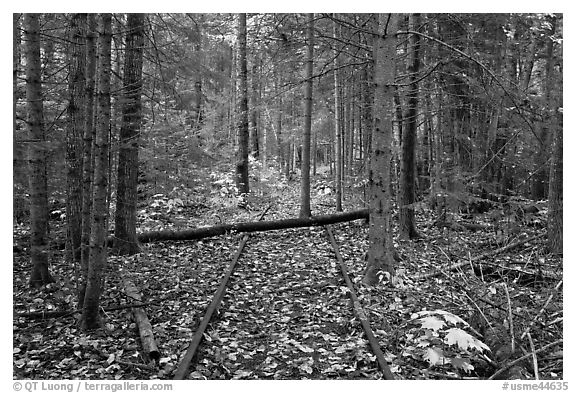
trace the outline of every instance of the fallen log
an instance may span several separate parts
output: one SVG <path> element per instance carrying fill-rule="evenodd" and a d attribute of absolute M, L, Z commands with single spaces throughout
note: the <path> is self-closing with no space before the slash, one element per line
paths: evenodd
<path fill-rule="evenodd" d="M 147 232 L 138 235 L 138 239 L 141 243 L 145 243 L 157 241 L 174 241 L 193 240 L 222 235 L 228 232 L 252 232 L 284 229 L 325 225 L 362 219 L 369 219 L 369 209 L 363 209 L 349 212 L 315 216 L 310 218 L 295 218 L 270 221 L 260 221 L 218 225 L 210 227 L 197 228 L 179 231 L 168 230 Z"/>
<path fill-rule="evenodd" d="M 158 241 L 177 241 L 194 240 L 222 235 L 228 232 L 234 231 L 239 232 L 250 232 L 276 230 L 293 228 L 326 225 L 356 220 L 369 218 L 369 212 L 368 208 L 349 212 L 315 216 L 310 218 L 296 218 L 271 221 L 250 222 L 230 224 L 223 224 L 209 227 L 195 228 L 181 231 L 165 230 L 144 232 L 137 235 L 139 243 L 148 243 Z M 62 250 L 65 248 L 65 240 L 55 241 L 51 244 L 51 248 Z M 114 236 L 108 236 L 107 241 L 107 246 L 112 248 L 114 241 Z"/>
<path fill-rule="evenodd" d="M 133 307 L 132 310 L 133 315 L 138 328 L 142 346 L 145 354 L 151 359 L 158 361 L 160 358 L 160 353 L 154 338 L 152 326 L 145 311 L 139 307 Z M 139 302 L 142 300 L 142 296 L 135 285 L 129 280 L 125 279 L 123 283 L 124 284 L 125 292 L 129 297 Z"/>

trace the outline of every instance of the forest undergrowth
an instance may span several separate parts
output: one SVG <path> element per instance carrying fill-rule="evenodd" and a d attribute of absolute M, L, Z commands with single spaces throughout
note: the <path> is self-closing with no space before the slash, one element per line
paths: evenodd
<path fill-rule="evenodd" d="M 537 215 L 508 232 L 504 222 L 495 222 L 490 213 L 465 217 L 455 214 L 453 220 L 472 219 L 482 230 L 434 225 L 438 215 L 423 205 L 417 211 L 418 240 L 394 240 L 398 256 L 396 277 L 369 288 L 361 283 L 365 260 L 368 226 L 363 220 L 332 226 L 352 281 L 391 369 L 397 379 L 486 379 L 499 372 L 494 378 L 563 379 L 562 329 L 563 324 L 562 259 L 547 254 L 541 238 L 472 263 L 475 256 L 545 232 L 545 219 Z M 30 265 L 27 244 L 29 229 L 25 223 L 14 223 L 13 294 L 13 349 L 14 379 L 171 379 L 242 237 L 237 233 L 194 241 L 143 244 L 139 254 L 129 257 L 110 254 L 102 303 L 103 329 L 92 333 L 83 332 L 78 325 L 76 281 L 79 268 L 66 262 L 64 252 L 53 246 L 50 269 L 57 282 L 37 290 L 28 288 Z M 208 328 L 188 377 L 192 379 L 376 379 L 382 377 L 353 310 L 343 279 L 337 274 L 333 250 L 322 228 L 305 228 L 252 234 L 233 275 L 218 313 Z M 259 171 L 245 209 L 237 209 L 232 178 L 217 168 L 199 173 L 193 186 L 174 183 L 162 190 L 144 185 L 139 212 L 139 230 L 178 229 L 255 220 L 262 210 L 272 205 L 264 220 L 294 217 L 298 209 L 298 183 L 271 179 L 278 174 Z M 131 309 L 121 307 L 134 302 L 124 292 L 124 280 L 131 280 L 143 294 L 144 308 L 152 324 L 161 357 L 149 360 L 142 350 Z M 313 179 L 312 214 L 332 213 L 333 199 L 328 178 L 319 175 Z M 344 210 L 363 208 L 361 188 L 346 188 Z M 55 214 L 50 226 L 54 239 L 63 238 L 64 222 Z M 41 314 L 62 311 L 60 317 Z"/>

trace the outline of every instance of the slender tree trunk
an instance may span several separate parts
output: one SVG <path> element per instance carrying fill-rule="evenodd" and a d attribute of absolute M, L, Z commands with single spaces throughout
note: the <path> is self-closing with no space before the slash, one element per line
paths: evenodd
<path fill-rule="evenodd" d="M 280 172 L 281 176 L 285 173 L 285 169 L 287 165 L 286 155 L 285 148 L 285 144 L 283 140 L 282 127 L 282 97 L 279 93 L 279 88 L 281 81 L 281 77 L 278 70 L 278 77 L 275 90 L 276 97 L 276 116 L 274 120 L 276 125 L 275 130 L 276 130 L 276 134 L 278 153 L 278 158 L 280 165 Z"/>
<path fill-rule="evenodd" d="M 254 56 L 252 67 L 252 73 L 251 77 L 252 83 L 251 99 L 250 122 L 250 152 L 253 158 L 258 158 L 260 154 L 259 147 L 258 120 L 258 80 L 259 76 L 258 67 L 258 60 L 257 56 Z"/>
<path fill-rule="evenodd" d="M 337 213 L 342 211 L 342 133 L 340 109 L 341 103 L 341 95 L 340 91 L 341 87 L 340 78 L 340 62 L 338 50 L 334 47 L 334 89 L 335 111 L 335 149 L 335 189 L 336 209 Z M 333 21 L 333 36 L 336 41 L 339 38 L 337 22 Z M 337 15 L 334 14 L 335 20 Z"/>
<path fill-rule="evenodd" d="M 30 238 L 32 269 L 29 285 L 36 288 L 55 281 L 48 271 L 48 204 L 46 170 L 46 154 L 45 147 L 46 141 L 43 120 L 43 109 L 41 79 L 40 34 L 39 14 L 24 14 L 24 23 L 26 63 L 26 94 L 28 117 L 29 137 L 31 141 L 28 152 L 29 170 L 30 216 L 30 226 L 31 234 Z"/>
<path fill-rule="evenodd" d="M 408 106 L 406 120 L 406 127 L 403 133 L 401 148 L 402 153 L 400 175 L 399 221 L 400 235 L 405 238 L 412 239 L 418 236 L 415 225 L 414 203 L 416 202 L 415 176 L 416 172 L 416 138 L 418 123 L 418 74 L 420 66 L 420 38 L 417 34 L 412 34 L 409 39 L 411 48 L 410 63 L 408 67 L 408 71 L 410 75 L 410 85 L 407 93 L 408 99 Z M 420 14 L 411 14 L 409 17 L 409 30 L 415 31 L 419 28 L 420 22 Z"/>
<path fill-rule="evenodd" d="M 66 216 L 67 224 L 67 245 L 69 262 L 80 263 L 81 259 L 81 236 L 82 174 L 82 132 L 85 121 L 84 113 L 85 109 L 85 53 L 83 48 L 84 40 L 83 28 L 87 23 L 86 14 L 74 14 L 71 19 L 69 57 L 69 83 L 68 87 L 69 95 L 67 136 L 66 134 L 67 196 Z"/>
<path fill-rule="evenodd" d="M 239 87 L 237 127 L 237 131 L 238 139 L 236 155 L 236 186 L 240 195 L 244 195 L 249 193 L 248 163 L 249 139 L 248 114 L 247 68 L 247 64 L 246 55 L 247 51 L 246 44 L 246 14 L 239 14 L 238 37 L 238 81 Z"/>
<path fill-rule="evenodd" d="M 547 177 L 550 172 L 548 169 L 547 163 L 549 155 L 549 150 L 548 135 L 555 132 L 549 128 L 549 122 L 534 125 L 541 140 L 536 142 L 538 145 L 536 153 L 533 158 L 536 172 L 532 177 L 531 198 L 534 200 L 541 200 L 546 198 L 548 178 Z"/>
<path fill-rule="evenodd" d="M 527 51 L 523 69 L 521 71 L 521 87 L 524 92 L 528 93 L 530 85 L 531 78 L 536 56 L 537 32 L 536 27 L 536 19 L 533 23 L 534 29 L 530 29 L 530 43 Z"/>
<path fill-rule="evenodd" d="M 563 254 L 563 137 L 562 120 L 560 120 L 554 129 L 554 136 L 552 157 L 552 161 L 550 171 L 549 193 L 548 230 L 548 240 L 549 248 L 551 252 L 559 255 Z M 563 115 L 558 114 L 559 118 Z"/>
<path fill-rule="evenodd" d="M 291 179 L 291 174 L 293 162 L 293 146 L 291 140 L 289 136 L 286 136 L 285 148 L 286 154 L 286 164 L 284 170 L 285 179 L 288 181 L 292 180 Z"/>
<path fill-rule="evenodd" d="M 316 176 L 317 172 L 317 168 L 318 152 L 318 145 L 317 147 L 318 141 L 317 143 L 318 137 L 318 132 L 314 132 L 312 136 L 313 139 L 312 144 L 312 151 L 311 155 L 312 161 L 312 176 Z"/>
<path fill-rule="evenodd" d="M 547 111 L 544 117 L 544 121 L 538 125 L 540 141 L 537 141 L 538 147 L 534 162 L 536 172 L 533 177 L 532 188 L 532 199 L 537 200 L 546 198 L 546 184 L 550 184 L 550 180 L 545 177 L 553 172 L 547 168 L 546 164 L 548 160 L 549 148 L 547 141 L 547 136 L 556 132 L 549 127 L 553 120 L 550 114 L 554 109 L 548 106 Z M 552 84 L 553 79 L 554 47 L 554 42 L 550 39 L 547 40 L 545 54 L 546 58 L 545 73 L 544 92 L 545 102 L 549 104 L 552 100 L 554 94 Z M 550 27 L 551 27 L 550 35 L 554 35 L 556 28 L 555 23 L 555 19 L 551 19 Z"/>
<path fill-rule="evenodd" d="M 107 230 L 106 226 L 108 213 L 107 211 L 108 161 L 110 117 L 110 85 L 111 63 L 111 14 L 99 14 L 98 19 L 98 85 L 97 96 L 98 100 L 96 136 L 94 148 L 95 155 L 93 213 L 91 221 L 90 254 L 86 289 L 84 298 L 83 311 L 81 319 L 81 325 L 83 329 L 88 330 L 97 329 L 100 325 L 99 311 L 100 305 L 100 298 L 104 285 L 104 270 L 107 258 L 106 241 Z"/>
<path fill-rule="evenodd" d="M 305 114 L 302 147 L 301 180 L 301 194 L 300 217 L 307 218 L 311 216 L 310 197 L 310 156 L 313 97 L 312 93 L 313 87 L 313 67 L 314 45 L 314 13 L 308 15 L 307 36 L 306 80 L 305 87 Z"/>
<path fill-rule="evenodd" d="M 261 152 L 262 164 L 264 168 L 268 168 L 268 157 L 270 153 L 270 143 L 269 139 L 271 135 L 270 134 L 270 129 L 274 128 L 270 118 L 267 122 L 265 117 L 261 122 L 262 126 L 261 128 L 262 134 L 262 145 L 260 148 Z M 260 101 L 262 104 L 262 95 L 265 94 L 265 87 L 262 87 L 260 94 Z M 264 113 L 261 113 L 261 118 L 264 117 Z M 267 110 L 265 106 L 263 107 Z M 264 90 L 264 92 L 261 91 Z"/>
<path fill-rule="evenodd" d="M 231 65 L 230 70 L 230 86 L 231 91 L 229 103 L 228 108 L 228 118 L 229 122 L 228 126 L 229 132 L 229 139 L 232 140 L 232 136 L 234 136 L 234 146 L 237 142 L 237 127 L 236 122 L 237 100 L 237 74 L 238 70 L 237 57 L 234 46 L 231 46 L 229 51 L 230 55 L 230 61 Z"/>
<path fill-rule="evenodd" d="M 131 255 L 139 252 L 139 248 L 136 235 L 138 158 L 139 139 L 142 114 L 141 97 L 145 14 L 137 13 L 129 13 L 127 23 L 127 34 L 125 52 L 123 104 L 122 111 L 122 122 L 120 132 L 117 183 L 115 225 L 115 248 L 119 253 Z"/>
<path fill-rule="evenodd" d="M 546 76 L 547 116 L 554 132 L 553 140 L 552 157 L 550 168 L 548 202 L 549 200 L 548 223 L 548 236 L 549 248 L 551 252 L 559 255 L 563 255 L 563 115 L 561 111 L 563 104 L 562 71 L 558 74 L 554 69 L 553 65 L 554 57 L 554 51 L 552 39 L 548 38 Z M 550 17 L 551 33 L 554 34 L 556 30 L 556 23 L 557 17 L 554 15 Z"/>
<path fill-rule="evenodd" d="M 85 111 L 83 141 L 83 158 L 82 169 L 83 173 L 82 186 L 82 211 L 81 248 L 81 273 L 79 281 L 79 308 L 83 307 L 84 301 L 90 254 L 90 243 L 93 181 L 93 163 L 94 159 L 93 150 L 93 143 L 95 130 L 94 123 L 94 107 L 96 60 L 96 19 L 94 14 L 88 14 L 85 43 L 86 70 L 85 75 Z"/>
<path fill-rule="evenodd" d="M 13 13 L 13 98 L 13 132 L 13 136 L 12 140 L 13 146 L 13 177 L 14 181 L 13 186 L 13 195 L 16 195 L 16 189 L 17 179 L 22 179 L 23 170 L 21 163 L 22 157 L 20 144 L 18 144 L 16 136 L 20 129 L 20 125 L 18 123 L 18 103 L 20 98 L 20 94 L 18 86 L 18 79 L 20 74 L 21 62 L 21 40 L 20 23 L 22 14 L 18 13 Z M 19 221 L 23 214 L 23 207 L 19 202 L 16 206 L 16 203 L 13 210 L 13 217 L 15 221 Z"/>
<path fill-rule="evenodd" d="M 21 14 L 17 13 L 13 13 L 13 133 L 16 133 L 17 127 L 17 105 L 19 96 L 18 95 L 18 79 L 20 64 L 20 20 Z M 14 143 L 14 153 L 17 146 Z M 14 140 L 17 138 L 13 138 Z"/>
<path fill-rule="evenodd" d="M 390 166 L 394 103 L 393 105 L 395 70 L 396 46 L 396 34 L 398 23 L 398 14 L 379 14 L 379 36 L 375 43 L 375 89 L 374 110 L 375 124 L 369 183 L 370 194 L 369 199 L 370 220 L 369 235 L 369 248 L 367 256 L 367 267 L 365 271 L 363 281 L 370 286 L 378 283 L 382 271 L 394 275 L 394 267 L 391 218 L 390 173 Z"/>
<path fill-rule="evenodd" d="M 434 169 L 433 184 L 432 188 L 433 204 L 436 208 L 437 214 L 440 215 L 446 205 L 444 203 L 445 199 L 444 197 L 438 198 L 443 194 L 444 186 L 442 183 L 442 162 L 444 154 L 444 126 L 443 128 L 444 120 L 444 105 L 443 94 L 440 88 L 436 85 L 437 99 L 437 125 L 434 140 L 435 145 L 434 154 L 435 152 Z"/>
<path fill-rule="evenodd" d="M 203 56 L 202 47 L 202 30 L 201 25 L 203 21 L 203 14 L 199 14 L 199 19 L 196 23 L 195 36 L 196 41 L 194 47 L 195 54 L 199 65 L 196 72 L 195 91 L 195 117 L 193 122 L 195 131 L 199 131 L 202 127 L 204 123 L 204 116 L 202 104 L 203 100 L 202 85 L 202 60 Z"/>
<path fill-rule="evenodd" d="M 371 156 L 370 154 L 372 146 L 373 119 L 372 115 L 373 98 L 373 69 L 368 65 L 363 72 L 362 95 L 362 120 L 363 142 L 364 160 L 365 176 L 367 179 L 370 166 L 369 161 Z"/>
<path fill-rule="evenodd" d="M 348 176 L 352 176 L 353 170 L 354 142 L 354 88 L 353 90 L 354 82 L 354 78 L 355 77 L 351 76 L 347 88 L 346 111 L 346 120 L 347 130 L 346 134 L 347 138 L 346 143 L 347 149 L 347 153 L 345 158 L 346 164 L 346 172 Z"/>
<path fill-rule="evenodd" d="M 120 94 L 122 87 L 122 76 L 121 78 L 122 63 L 124 59 L 124 52 L 122 46 L 122 38 L 126 29 L 125 22 L 125 14 L 117 14 L 112 23 L 112 51 L 113 55 L 111 61 L 113 73 L 111 75 L 111 121 L 110 134 L 114 136 L 114 139 L 110 139 L 111 147 L 110 145 L 111 150 L 115 150 L 119 147 L 115 145 L 116 141 L 115 137 L 119 134 L 118 130 L 120 126 L 122 103 Z"/>

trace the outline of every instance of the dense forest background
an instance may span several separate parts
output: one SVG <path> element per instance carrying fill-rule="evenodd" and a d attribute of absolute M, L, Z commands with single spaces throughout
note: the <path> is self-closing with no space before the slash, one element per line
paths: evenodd
<path fill-rule="evenodd" d="M 562 264 L 563 201 L 563 14 L 144 14 L 13 14 L 13 194 L 14 258 L 15 292 L 38 291 L 61 284 L 71 292 L 64 302 L 81 310 L 80 326 L 87 332 L 104 326 L 100 312 L 110 260 L 147 254 L 150 241 L 183 240 L 182 231 L 256 219 L 253 213 L 274 204 L 279 218 L 298 217 L 304 222 L 317 215 L 365 209 L 371 221 L 363 238 L 361 282 L 368 287 L 394 281 L 405 257 L 398 242 L 417 248 L 429 243 L 431 227 L 450 239 L 449 233 L 484 233 L 496 249 L 539 236 L 538 254 Z M 25 310 L 34 311 L 35 294 L 28 303 L 14 300 Z"/>

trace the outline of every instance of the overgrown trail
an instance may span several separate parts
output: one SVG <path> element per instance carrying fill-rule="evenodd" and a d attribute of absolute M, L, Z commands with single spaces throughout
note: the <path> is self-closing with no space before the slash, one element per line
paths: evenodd
<path fill-rule="evenodd" d="M 280 232 L 252 235 L 231 278 L 227 292 L 220 307 L 218 315 L 209 327 L 191 370 L 190 378 L 197 379 L 261 378 L 266 379 L 297 379 L 378 378 L 382 376 L 360 325 L 354 314 L 344 281 L 339 271 L 333 251 L 323 229 L 314 228 L 303 230 L 287 230 Z"/>

